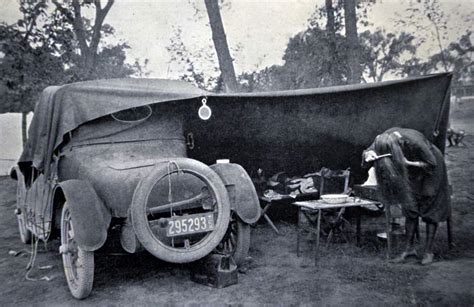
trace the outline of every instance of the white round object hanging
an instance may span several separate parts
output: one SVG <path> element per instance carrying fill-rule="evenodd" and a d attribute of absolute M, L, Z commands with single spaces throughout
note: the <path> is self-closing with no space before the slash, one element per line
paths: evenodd
<path fill-rule="evenodd" d="M 202 106 L 199 108 L 198 113 L 199 117 L 203 120 L 209 120 L 212 115 L 212 110 L 206 104 L 208 99 L 204 98 L 202 100 Z"/>
<path fill-rule="evenodd" d="M 204 105 L 199 108 L 198 113 L 199 117 L 203 120 L 209 120 L 212 114 L 212 110 L 206 105 Z"/>

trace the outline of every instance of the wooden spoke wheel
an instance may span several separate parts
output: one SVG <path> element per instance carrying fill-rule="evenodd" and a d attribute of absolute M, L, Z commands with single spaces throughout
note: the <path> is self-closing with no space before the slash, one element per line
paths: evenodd
<path fill-rule="evenodd" d="M 229 226 L 225 235 L 223 239 L 217 247 L 216 250 L 217 253 L 230 255 L 238 266 L 242 264 L 245 260 L 248 254 L 250 243 L 250 226 L 242 221 L 233 213 L 230 220 Z"/>
<path fill-rule="evenodd" d="M 62 210 L 61 221 L 61 244 L 60 251 L 62 256 L 65 275 L 71 294 L 78 299 L 82 299 L 88 297 L 92 289 L 94 274 L 94 252 L 86 251 L 79 247 L 74 239 L 74 229 L 69 208 L 66 202 Z"/>

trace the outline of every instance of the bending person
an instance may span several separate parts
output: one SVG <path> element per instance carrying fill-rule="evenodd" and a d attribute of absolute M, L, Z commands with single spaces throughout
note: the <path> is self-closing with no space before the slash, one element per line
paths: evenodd
<path fill-rule="evenodd" d="M 414 238 L 419 216 L 427 224 L 426 242 L 421 263 L 426 264 L 433 262 L 433 243 L 438 223 L 447 220 L 450 215 L 450 195 L 449 195 L 447 174 L 443 156 L 439 149 L 427 140 L 423 134 L 416 130 L 401 128 L 391 128 L 377 136 L 371 146 L 363 152 L 363 165 L 369 166 L 374 165 L 377 181 L 384 201 L 387 206 L 400 204 L 406 220 L 407 240 L 406 249 L 396 261 L 403 261 L 410 256 L 418 256 L 414 247 Z"/>

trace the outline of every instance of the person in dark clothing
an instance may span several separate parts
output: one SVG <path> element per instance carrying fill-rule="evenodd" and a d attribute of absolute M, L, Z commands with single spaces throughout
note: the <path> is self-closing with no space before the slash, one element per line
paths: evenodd
<path fill-rule="evenodd" d="M 443 155 L 439 149 L 434 145 L 420 132 L 412 129 L 394 127 L 389 129 L 376 137 L 374 141 L 363 153 L 363 165 L 369 167 L 373 165 L 375 168 L 376 178 L 384 201 L 387 206 L 401 204 L 403 214 L 406 218 L 407 240 L 406 250 L 395 261 L 400 262 L 411 256 L 417 256 L 414 246 L 414 236 L 419 216 L 427 225 L 427 236 L 424 253 L 421 263 L 428 264 L 432 262 L 434 257 L 432 247 L 438 223 L 447 220 L 450 215 L 450 200 L 447 173 Z"/>

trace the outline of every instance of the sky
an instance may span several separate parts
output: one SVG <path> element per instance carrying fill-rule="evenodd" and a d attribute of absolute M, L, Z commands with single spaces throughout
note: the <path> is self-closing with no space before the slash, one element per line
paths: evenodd
<path fill-rule="evenodd" d="M 204 1 L 180 0 L 116 0 L 105 21 L 116 29 L 115 40 L 127 41 L 131 48 L 126 55 L 131 62 L 136 58 L 149 60 L 148 69 L 151 77 L 164 78 L 178 78 L 184 69 L 175 63 L 170 63 L 170 55 L 166 49 L 177 27 L 182 30 L 184 43 L 190 51 L 202 49 L 213 51 L 210 29 L 207 25 L 208 21 L 205 11 Z M 307 20 L 318 5 L 322 5 L 325 0 L 225 0 L 231 4 L 222 10 L 222 17 L 237 74 L 262 68 L 276 64 L 282 64 L 282 57 L 289 38 L 306 28 L 308 24 Z M 441 6 L 448 22 L 447 37 L 442 43 L 447 44 L 461 36 L 468 29 L 473 30 L 474 0 L 441 0 Z M 368 18 L 372 24 L 371 29 L 382 27 L 388 31 L 397 32 L 408 29 L 397 27 L 395 21 L 403 17 L 409 2 L 414 0 L 378 0 L 369 12 Z M 21 152 L 20 116 L 16 114 L 0 115 L 0 144 L 10 144 L 0 147 L 0 158 L 17 158 Z M 14 23 L 19 18 L 18 5 L 16 0 L 0 0 L 2 5 L 0 12 L 0 22 Z M 427 43 L 419 48 L 419 56 L 424 57 L 437 52 L 435 41 L 428 33 L 413 33 L 419 36 L 427 36 Z"/>
<path fill-rule="evenodd" d="M 131 62 L 136 58 L 149 59 L 148 69 L 151 77 L 170 78 L 177 78 L 182 72 L 183 67 L 170 62 L 170 55 L 166 49 L 177 27 L 183 32 L 183 41 L 190 51 L 208 48 L 213 53 L 210 30 L 203 0 L 196 1 L 188 0 L 116 0 L 105 21 L 116 29 L 115 39 L 127 41 L 131 48 L 128 52 L 128 58 Z M 316 7 L 323 4 L 325 0 L 226 0 L 230 5 L 223 8 L 221 13 L 229 45 L 235 61 L 235 68 L 238 73 L 259 69 L 275 64 L 282 64 L 282 57 L 289 38 L 308 27 L 307 21 Z M 441 7 L 448 21 L 448 38 L 443 42 L 446 44 L 456 39 L 468 29 L 473 29 L 474 0 L 441 0 Z M 368 18 L 373 24 L 370 28 L 382 27 L 389 31 L 396 32 L 404 29 L 397 27 L 395 21 L 404 15 L 409 2 L 414 0 L 379 0 L 369 11 Z M 18 17 L 17 2 L 13 0 L 2 0 L 3 5 L 0 15 L 0 21 L 15 22 Z M 420 56 L 424 57 L 437 51 L 433 40 L 429 38 L 429 42 L 420 48 Z"/>

